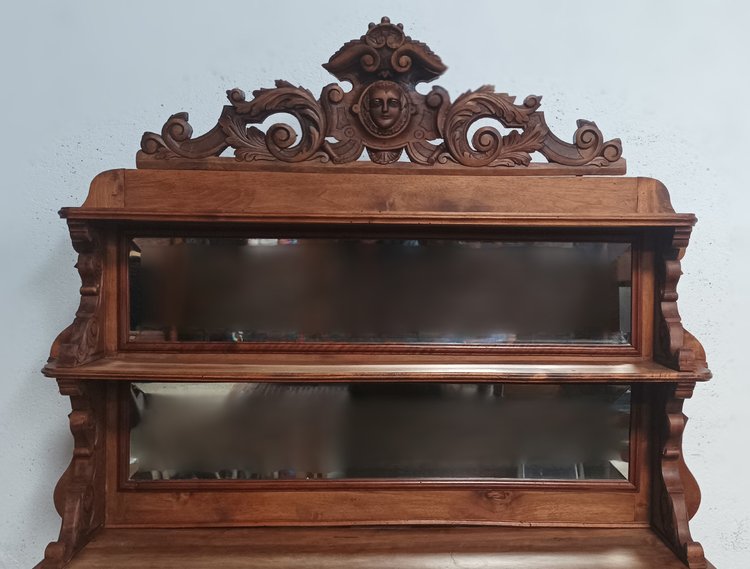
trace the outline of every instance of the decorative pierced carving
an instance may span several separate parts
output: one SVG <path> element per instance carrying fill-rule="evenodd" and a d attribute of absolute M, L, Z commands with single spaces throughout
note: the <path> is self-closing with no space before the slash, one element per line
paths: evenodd
<path fill-rule="evenodd" d="M 73 246 L 79 255 L 76 265 L 83 283 L 80 289 L 81 301 L 72 324 L 61 332 L 53 344 L 51 358 L 55 358 L 58 366 L 69 367 L 80 365 L 94 359 L 103 352 L 103 341 L 100 320 L 103 255 L 100 237 L 95 229 L 83 222 L 71 220 L 68 223 Z"/>
<path fill-rule="evenodd" d="M 277 81 L 275 88 L 256 90 L 249 102 L 240 89 L 227 91 L 230 105 L 224 107 L 216 126 L 204 135 L 193 139 L 187 113 L 172 114 L 159 134 L 145 132 L 141 142 L 142 155 L 155 160 L 193 160 L 219 156 L 231 146 L 238 161 L 278 161 L 287 163 L 314 161 L 342 164 L 358 160 L 365 149 L 373 162 L 383 165 L 397 161 L 405 150 L 410 161 L 424 165 L 454 163 L 469 167 L 501 167 L 530 166 L 532 153 L 539 152 L 551 163 L 565 166 L 607 168 L 620 162 L 622 151 L 620 139 L 606 140 L 594 122 L 579 120 L 573 143 L 566 143 L 551 133 L 539 108 L 542 97 L 531 95 L 518 106 L 513 97 L 487 86 L 465 93 L 452 102 L 444 89 L 436 86 L 424 96 L 416 91 L 416 85 L 437 79 L 447 68 L 428 46 L 405 35 L 401 24 L 393 25 L 387 17 L 378 24 L 371 23 L 366 34 L 345 44 L 323 67 L 341 81 L 349 81 L 353 86 L 347 93 L 338 83 L 326 86 L 317 100 L 310 91 L 283 81 Z M 273 124 L 265 134 L 255 126 L 275 113 L 290 113 L 300 122 L 300 139 L 288 124 Z M 482 126 L 470 137 L 471 126 L 480 119 L 493 119 L 511 131 L 504 135 L 494 127 Z"/>
<path fill-rule="evenodd" d="M 689 521 L 697 510 L 700 500 L 700 493 L 695 480 L 685 464 L 682 448 L 682 437 L 688 420 L 682 411 L 684 400 L 692 396 L 695 382 L 663 385 L 664 395 L 661 443 L 657 471 L 657 487 L 654 492 L 653 517 L 654 523 L 690 569 L 708 569 L 702 546 L 692 539 L 689 528 Z"/>
<path fill-rule="evenodd" d="M 691 337 L 693 341 L 687 341 L 686 332 L 683 327 L 677 304 L 678 297 L 677 285 L 682 274 L 681 265 L 681 260 L 685 253 L 691 232 L 691 228 L 677 228 L 672 235 L 671 239 L 662 250 L 661 260 L 657 265 L 659 289 L 659 321 L 657 339 L 657 356 L 665 364 L 675 369 L 683 371 L 695 371 L 699 364 L 696 357 L 695 345 L 698 341 Z M 698 344 L 698 350 L 702 350 Z"/>
<path fill-rule="evenodd" d="M 104 384 L 100 382 L 86 382 L 71 380 L 58 380 L 60 394 L 70 397 L 72 410 L 69 416 L 70 427 L 74 440 L 73 459 L 56 486 L 54 498 L 55 506 L 62 520 L 59 538 L 46 547 L 44 560 L 37 566 L 43 569 L 57 569 L 65 566 L 77 551 L 83 547 L 104 521 L 104 487 L 105 483 L 104 460 Z"/>

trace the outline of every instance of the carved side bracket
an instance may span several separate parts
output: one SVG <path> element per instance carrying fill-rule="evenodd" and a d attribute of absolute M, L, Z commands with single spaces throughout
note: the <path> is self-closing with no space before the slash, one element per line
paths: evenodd
<path fill-rule="evenodd" d="M 50 359 L 55 359 L 59 367 L 73 367 L 93 360 L 104 352 L 100 312 L 102 308 L 102 299 L 103 255 L 102 242 L 97 230 L 84 222 L 69 220 L 68 225 L 74 249 L 80 254 L 76 264 L 82 283 L 80 289 L 81 299 L 73 323 L 60 333 L 53 344 Z"/>
<path fill-rule="evenodd" d="M 87 542 L 104 521 L 104 486 L 105 482 L 104 463 L 104 385 L 100 382 L 84 382 L 72 380 L 57 380 L 61 394 L 70 397 L 72 410 L 69 416 L 70 427 L 74 440 L 73 459 L 56 486 L 54 497 L 55 506 L 62 520 L 59 538 L 46 547 L 44 560 L 37 566 L 42 569 L 58 569 L 64 566 Z"/>
<path fill-rule="evenodd" d="M 682 371 L 694 371 L 701 367 L 706 367 L 705 358 L 702 347 L 694 337 L 686 332 L 683 327 L 677 304 L 678 297 L 677 286 L 682 273 L 681 260 L 685 253 L 691 232 L 691 228 L 677 228 L 663 248 L 657 267 L 657 275 L 659 287 L 658 318 L 658 328 L 656 354 L 659 360 L 670 367 Z"/>
<path fill-rule="evenodd" d="M 662 409 L 664 413 L 662 419 L 658 424 L 662 425 L 660 452 L 657 467 L 657 484 L 654 490 L 653 511 L 652 517 L 655 525 L 690 569 L 704 569 L 708 567 L 702 546 L 692 539 L 689 528 L 689 521 L 697 511 L 700 501 L 700 491 L 694 478 L 686 466 L 682 450 L 682 437 L 688 420 L 682 411 L 684 400 L 691 397 L 696 382 L 663 385 Z"/>
<path fill-rule="evenodd" d="M 243 162 L 270 161 L 289 163 L 312 161 L 339 164 L 357 161 L 365 150 L 373 162 L 383 165 L 397 161 L 404 151 L 412 162 L 424 165 L 453 163 L 468 167 L 503 167 L 530 166 L 532 153 L 539 152 L 551 163 L 574 168 L 587 167 L 620 169 L 616 173 L 625 173 L 620 139 L 606 140 L 594 122 L 579 120 L 572 144 L 552 134 L 540 109 L 541 97 L 530 95 L 519 106 L 512 95 L 497 92 L 487 85 L 460 95 L 453 103 L 444 88 L 434 87 L 425 96 L 416 91 L 417 84 L 433 81 L 448 69 L 428 46 L 405 35 L 401 24 L 393 25 L 387 17 L 378 24 L 371 23 L 366 34 L 345 44 L 323 67 L 340 80 L 351 82 L 352 88 L 348 91 L 334 83 L 325 87 L 317 100 L 309 90 L 278 80 L 274 88 L 256 90 L 249 101 L 242 90 L 234 89 L 227 92 L 230 105 L 224 107 L 216 126 L 195 139 L 186 113 L 171 115 L 159 134 L 148 132 L 142 136 L 141 155 L 149 161 L 191 161 L 220 156 L 229 147 L 233 148 L 236 160 Z M 273 124 L 265 134 L 255 126 L 275 113 L 289 113 L 299 121 L 301 134 L 299 142 L 294 129 L 286 124 Z M 480 119 L 493 119 L 510 131 L 506 134 L 491 126 L 480 127 L 469 137 L 471 126 Z"/>

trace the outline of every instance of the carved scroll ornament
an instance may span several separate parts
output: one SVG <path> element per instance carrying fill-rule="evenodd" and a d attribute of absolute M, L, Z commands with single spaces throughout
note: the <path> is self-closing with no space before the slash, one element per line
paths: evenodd
<path fill-rule="evenodd" d="M 509 167 L 530 165 L 532 153 L 539 152 L 551 163 L 573 167 L 590 166 L 606 168 L 620 161 L 622 152 L 620 139 L 606 140 L 594 122 L 579 120 L 572 144 L 565 142 L 552 133 L 539 109 L 541 97 L 531 95 L 518 105 L 509 94 L 495 92 L 494 87 L 486 86 L 461 94 L 453 103 L 444 88 L 434 86 L 425 96 L 417 92 L 416 85 L 439 78 L 448 68 L 428 46 L 405 35 L 401 24 L 393 25 L 387 17 L 378 24 L 371 23 L 365 35 L 344 45 L 323 67 L 341 81 L 349 81 L 353 87 L 347 92 L 338 83 L 326 86 L 317 100 L 310 91 L 279 80 L 274 88 L 256 90 L 249 101 L 239 88 L 227 91 L 230 105 L 224 107 L 216 126 L 195 139 L 186 113 L 171 115 L 159 134 L 148 132 L 142 136 L 141 153 L 153 159 L 201 159 L 218 156 L 231 146 L 238 161 L 276 161 L 289 163 L 315 161 L 339 164 L 357 161 L 365 149 L 373 163 L 386 164 L 399 160 L 405 150 L 410 161 L 424 165 L 454 163 L 469 167 Z M 275 113 L 289 113 L 299 121 L 300 137 L 289 124 L 273 124 L 265 133 L 255 126 Z M 490 125 L 479 128 L 470 136 L 472 125 L 480 119 L 493 119 L 510 131 L 506 135 Z"/>
<path fill-rule="evenodd" d="M 62 523 L 59 538 L 47 546 L 44 559 L 36 569 L 60 569 L 66 565 L 78 550 L 84 546 L 104 521 L 104 404 L 104 385 L 98 382 L 84 382 L 73 380 L 57 380 L 61 394 L 70 397 L 72 410 L 69 416 L 70 428 L 74 441 L 74 450 L 71 462 L 55 488 L 55 507 L 62 519 Z"/>
<path fill-rule="evenodd" d="M 84 222 L 69 220 L 68 224 L 74 249 L 79 253 L 76 265 L 81 279 L 80 296 L 80 303 L 73 322 L 59 334 L 53 345 L 50 359 L 54 359 L 60 367 L 72 367 L 86 363 L 99 357 L 103 351 L 103 338 L 100 317 L 102 299 L 101 294 L 103 270 L 103 255 L 101 239 L 97 230 Z"/>
<path fill-rule="evenodd" d="M 657 487 L 654 492 L 652 512 L 654 524 L 670 544 L 689 569 L 709 569 L 701 544 L 693 540 L 689 528 L 689 521 L 695 514 L 700 503 L 700 492 L 694 477 L 685 464 L 682 446 L 683 433 L 688 420 L 683 411 L 683 402 L 692 395 L 696 382 L 684 382 L 662 386 L 664 415 L 661 422 L 661 442 L 659 446 L 660 454 L 657 467 Z"/>
<path fill-rule="evenodd" d="M 700 344 L 683 326 L 677 303 L 678 299 L 677 286 L 682 274 L 681 260 L 685 253 L 692 228 L 675 228 L 673 235 L 663 244 L 657 268 L 657 276 L 659 288 L 659 316 L 657 329 L 656 358 L 667 366 L 680 371 L 694 371 L 707 368 L 704 350 Z"/>

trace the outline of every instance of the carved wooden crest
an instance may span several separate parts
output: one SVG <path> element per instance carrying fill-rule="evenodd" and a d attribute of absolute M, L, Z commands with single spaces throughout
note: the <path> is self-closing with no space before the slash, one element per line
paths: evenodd
<path fill-rule="evenodd" d="M 541 97 L 532 95 L 517 105 L 513 96 L 495 92 L 494 87 L 487 85 L 460 95 L 453 103 L 444 88 L 435 86 L 425 96 L 417 92 L 416 85 L 439 78 L 448 68 L 428 46 L 405 35 L 401 24 L 393 24 L 386 17 L 378 24 L 371 23 L 365 35 L 342 46 L 323 67 L 341 81 L 349 81 L 353 86 L 348 92 L 336 83 L 325 86 L 317 100 L 309 90 L 278 80 L 274 88 L 256 90 L 249 101 L 239 88 L 227 92 L 230 104 L 224 107 L 216 126 L 195 139 L 186 112 L 170 116 L 159 134 L 147 132 L 142 137 L 139 164 L 159 168 L 152 162 L 196 160 L 219 156 L 231 146 L 237 161 L 274 161 L 293 163 L 312 161 L 339 164 L 357 161 L 365 150 L 374 163 L 387 164 L 398 160 L 404 152 L 412 162 L 424 165 L 452 163 L 469 167 L 501 167 L 530 166 L 532 153 L 539 152 L 551 163 L 577 168 L 585 167 L 625 173 L 620 139 L 606 140 L 594 122 L 579 120 L 572 144 L 565 142 L 552 133 L 539 109 Z M 290 113 L 300 122 L 300 137 L 288 124 L 274 124 L 265 133 L 255 126 L 275 113 Z M 495 119 L 510 132 L 504 134 L 489 125 L 479 128 L 470 136 L 470 129 L 478 119 Z"/>

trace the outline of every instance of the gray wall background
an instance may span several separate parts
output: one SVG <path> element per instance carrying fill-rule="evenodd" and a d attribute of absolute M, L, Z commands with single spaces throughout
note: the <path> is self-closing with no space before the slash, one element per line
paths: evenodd
<path fill-rule="evenodd" d="M 595 120 L 607 137 L 621 136 L 631 175 L 653 176 L 667 183 L 678 211 L 696 212 L 700 219 L 684 264 L 684 276 L 679 287 L 683 322 L 705 345 L 716 380 L 700 387 L 685 408 L 691 419 L 685 438 L 687 460 L 703 488 L 703 504 L 693 523 L 693 532 L 719 569 L 750 567 L 750 500 L 747 489 L 750 381 L 740 366 L 747 361 L 748 283 L 748 188 L 742 172 L 750 161 L 747 59 L 750 54 L 749 5 L 741 1 L 633 1 L 622 3 L 592 1 L 482 2 L 303 2 L 73 1 L 4 2 L 0 22 L 0 142 L 1 256 L 0 299 L 2 376 L 0 394 L 0 568 L 30 567 L 41 558 L 45 545 L 57 535 L 59 521 L 52 504 L 52 489 L 70 459 L 71 441 L 67 426 L 68 403 L 39 372 L 55 334 L 70 322 L 77 307 L 79 283 L 65 226 L 55 213 L 62 206 L 82 203 L 92 176 L 107 168 L 132 167 L 142 131 L 157 130 L 171 113 L 186 109 L 197 134 L 214 125 L 228 88 L 239 86 L 248 92 L 281 77 L 317 92 L 332 79 L 320 66 L 341 44 L 364 33 L 367 23 L 386 15 L 403 24 L 410 36 L 428 43 L 450 67 L 440 82 L 454 95 L 489 82 L 521 99 L 531 93 L 544 95 L 543 109 L 555 133 L 571 138 L 577 117 Z"/>

